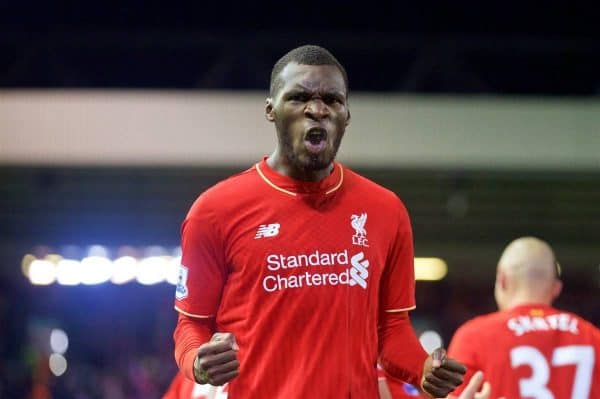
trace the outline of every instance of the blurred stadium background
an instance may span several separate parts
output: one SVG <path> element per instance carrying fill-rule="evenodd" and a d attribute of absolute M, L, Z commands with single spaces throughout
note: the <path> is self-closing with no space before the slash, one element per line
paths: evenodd
<path fill-rule="evenodd" d="M 398 2 L 355 8 L 336 2 L 308 6 L 200 3 L 168 6 L 131 0 L 118 5 L 27 2 L 0 3 L 0 398 L 159 398 L 175 372 L 171 335 L 174 324 L 172 270 L 178 259 L 179 224 L 196 195 L 216 181 L 247 167 L 273 148 L 274 132 L 261 115 L 271 66 L 278 57 L 296 45 L 314 43 L 330 48 L 346 67 L 350 77 L 353 120 L 340 153 L 341 161 L 397 192 L 412 214 L 417 257 L 442 259 L 444 263 L 420 263 L 415 326 L 419 333 L 435 331 L 446 344 L 457 326 L 470 316 L 495 309 L 492 290 L 496 261 L 506 243 L 519 235 L 536 235 L 552 243 L 564 271 L 565 291 L 557 304 L 600 324 L 600 206 L 600 45 L 595 12 L 575 5 L 517 6 L 501 2 L 472 5 Z M 428 273 L 435 267 L 443 268 L 437 277 Z"/>

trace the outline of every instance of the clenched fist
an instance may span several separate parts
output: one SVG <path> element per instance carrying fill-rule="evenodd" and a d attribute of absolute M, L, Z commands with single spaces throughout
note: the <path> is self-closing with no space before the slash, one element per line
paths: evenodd
<path fill-rule="evenodd" d="M 200 384 L 210 384 L 216 386 L 223 385 L 239 375 L 239 361 L 237 358 L 238 347 L 236 343 L 235 338 L 232 333 L 214 333 L 210 341 L 200 346 L 195 359 L 193 367 L 195 379 Z"/>
<path fill-rule="evenodd" d="M 463 377 L 466 372 L 466 367 L 457 361 L 446 357 L 446 351 L 442 348 L 437 348 L 425 361 L 422 385 L 423 390 L 431 396 L 436 398 L 441 397 L 445 397 L 463 382 Z"/>

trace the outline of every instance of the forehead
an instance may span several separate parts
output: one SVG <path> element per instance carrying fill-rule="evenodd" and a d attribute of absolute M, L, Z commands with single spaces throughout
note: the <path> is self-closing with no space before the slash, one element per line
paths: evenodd
<path fill-rule="evenodd" d="M 285 92 L 295 87 L 300 86 L 313 90 L 332 90 L 341 92 L 345 94 L 346 90 L 344 79 L 340 70 L 335 65 L 306 65 L 294 63 L 290 63 L 282 69 L 279 78 L 282 83 L 281 91 Z"/>

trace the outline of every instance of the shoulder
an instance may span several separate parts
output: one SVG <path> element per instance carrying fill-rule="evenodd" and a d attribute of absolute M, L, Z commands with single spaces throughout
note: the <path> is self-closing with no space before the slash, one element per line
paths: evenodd
<path fill-rule="evenodd" d="M 589 334 L 591 337 L 595 337 L 599 342 L 600 346 L 600 329 L 595 325 L 591 322 L 580 316 L 574 313 L 566 311 L 562 311 L 558 309 L 554 309 L 558 312 L 564 313 L 568 314 L 571 319 L 576 319 L 578 324 L 578 329 L 585 334 Z"/>
<path fill-rule="evenodd" d="M 490 315 L 482 315 L 471 319 L 462 324 L 454 333 L 448 345 L 448 356 L 464 361 L 468 360 L 473 363 L 478 355 L 479 348 L 482 343 L 481 337 L 482 333 L 486 328 L 481 325 L 486 325 Z"/>
<path fill-rule="evenodd" d="M 229 177 L 221 181 L 210 187 L 200 194 L 194 202 L 187 215 L 188 218 L 193 217 L 201 213 L 210 212 L 216 212 L 229 204 L 233 204 L 236 199 L 240 199 L 245 197 L 256 190 L 257 176 L 256 168 L 253 166 L 245 170 Z"/>
<path fill-rule="evenodd" d="M 464 361 L 468 359 L 473 362 L 480 357 L 480 351 L 490 347 L 490 340 L 494 341 L 494 335 L 500 331 L 499 327 L 497 323 L 499 312 L 492 313 L 475 317 L 467 321 L 458 328 L 453 335 L 448 347 L 448 352 L 449 356 L 459 359 Z"/>
<path fill-rule="evenodd" d="M 490 329 L 494 329 L 499 324 L 503 324 L 506 317 L 503 312 L 498 312 L 498 311 L 474 317 L 467 321 L 456 330 L 455 337 L 460 337 L 470 339 L 474 335 L 480 336 Z"/>

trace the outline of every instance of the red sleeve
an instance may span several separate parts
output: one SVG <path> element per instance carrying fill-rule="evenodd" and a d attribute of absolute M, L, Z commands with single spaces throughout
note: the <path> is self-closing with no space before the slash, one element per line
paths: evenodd
<path fill-rule="evenodd" d="M 162 397 L 161 399 L 194 399 L 193 393 L 195 382 L 193 382 L 184 377 L 182 373 L 177 373 L 173 379 L 166 393 Z"/>
<path fill-rule="evenodd" d="M 175 308 L 180 314 L 174 334 L 175 348 L 175 359 L 182 373 L 189 379 L 194 380 L 193 369 L 193 363 L 199 346 L 209 341 L 215 329 L 215 317 L 220 304 L 223 287 L 227 279 L 227 270 L 223 245 L 222 235 L 214 213 L 208 203 L 207 198 L 203 194 L 194 204 L 182 226 L 182 259 L 178 277 L 175 299 Z"/>
<path fill-rule="evenodd" d="M 218 310 L 224 285 L 227 279 L 227 269 L 225 259 L 225 253 L 220 226 L 214 213 L 206 203 L 206 199 L 202 195 L 195 203 L 182 226 L 182 259 L 179 271 L 176 292 L 175 307 L 179 312 L 192 317 L 214 317 Z"/>
<path fill-rule="evenodd" d="M 456 390 L 451 394 L 458 396 L 464 389 L 475 372 L 482 369 L 477 358 L 478 351 L 475 346 L 478 341 L 476 334 L 476 329 L 471 327 L 471 323 L 467 323 L 459 328 L 455 333 L 449 345 L 447 352 L 448 357 L 450 357 L 462 363 L 467 367 L 467 371 L 463 379 L 463 384 L 456 388 Z"/>
<path fill-rule="evenodd" d="M 183 314 L 179 314 L 178 322 L 173 335 L 175 346 L 175 359 L 182 373 L 189 379 L 195 381 L 193 370 L 193 365 L 198 347 L 210 340 L 215 329 L 214 324 L 214 319 L 202 319 L 189 317 Z"/>
<path fill-rule="evenodd" d="M 413 239 L 411 226 L 409 216 L 403 204 L 398 200 L 398 210 L 395 236 L 392 242 L 381 283 L 380 292 L 380 309 L 387 312 L 398 312 L 410 310 L 415 308 L 415 293 L 414 260 Z"/>
<path fill-rule="evenodd" d="M 425 361 L 428 355 L 424 350 L 414 332 L 407 312 L 397 312 L 393 313 L 381 312 L 379 323 L 379 349 L 380 363 L 386 372 L 395 378 L 408 382 L 413 385 L 420 387 L 423 373 L 423 369 Z"/>

